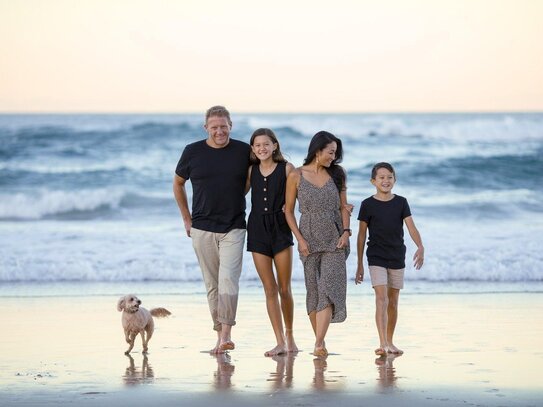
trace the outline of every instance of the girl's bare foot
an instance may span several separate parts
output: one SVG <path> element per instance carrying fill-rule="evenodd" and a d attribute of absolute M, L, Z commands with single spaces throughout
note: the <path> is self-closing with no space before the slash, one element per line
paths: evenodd
<path fill-rule="evenodd" d="M 386 348 L 382 347 L 380 347 L 374 350 L 375 354 L 379 356 L 383 356 L 387 354 L 387 352 Z"/>
<path fill-rule="evenodd" d="M 287 352 L 287 350 L 285 346 L 283 345 L 277 345 L 277 346 L 270 350 L 264 353 L 265 356 L 268 357 L 286 354 Z"/>
<path fill-rule="evenodd" d="M 287 345 L 287 351 L 290 353 L 294 353 L 299 351 L 299 350 L 294 340 L 293 333 L 291 329 L 287 329 L 285 332 L 286 339 Z"/>

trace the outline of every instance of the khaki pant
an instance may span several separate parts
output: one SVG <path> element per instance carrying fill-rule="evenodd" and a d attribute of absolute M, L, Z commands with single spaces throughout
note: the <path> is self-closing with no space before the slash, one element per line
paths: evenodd
<path fill-rule="evenodd" d="M 214 326 L 214 330 L 221 331 L 221 324 L 235 325 L 239 288 L 239 280 L 242 268 L 243 251 L 246 231 L 245 229 L 234 229 L 226 233 L 217 233 L 191 228 L 191 236 L 193 245 L 202 273 L 207 292 L 208 303 Z"/>

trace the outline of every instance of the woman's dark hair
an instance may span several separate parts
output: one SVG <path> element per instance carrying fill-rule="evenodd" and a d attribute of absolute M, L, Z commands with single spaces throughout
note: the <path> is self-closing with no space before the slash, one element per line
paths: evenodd
<path fill-rule="evenodd" d="M 341 140 L 332 134 L 326 131 L 318 131 L 313 137 L 309 145 L 307 155 L 304 161 L 304 166 L 310 163 L 315 159 L 317 152 L 324 150 L 330 143 L 335 142 L 337 146 L 335 158 L 330 167 L 325 167 L 327 172 L 331 176 L 340 192 L 345 189 L 345 173 L 342 167 L 338 165 L 342 160 L 342 144 Z"/>
<path fill-rule="evenodd" d="M 250 145 L 252 148 L 254 141 L 257 136 L 266 136 L 270 138 L 272 142 L 277 145 L 277 147 L 272 156 L 273 162 L 285 162 L 287 161 L 283 156 L 280 149 L 280 145 L 278 140 L 274 133 L 271 129 L 265 128 L 260 128 L 255 130 L 252 135 L 250 139 Z M 261 162 L 256 156 L 251 149 L 250 156 L 250 162 L 256 164 Z"/>
<path fill-rule="evenodd" d="M 377 171 L 382 168 L 384 168 L 391 172 L 393 175 L 395 179 L 396 177 L 396 175 L 394 169 L 391 164 L 390 164 L 386 162 L 381 162 L 374 165 L 371 172 L 371 179 L 375 179 L 377 174 Z"/>

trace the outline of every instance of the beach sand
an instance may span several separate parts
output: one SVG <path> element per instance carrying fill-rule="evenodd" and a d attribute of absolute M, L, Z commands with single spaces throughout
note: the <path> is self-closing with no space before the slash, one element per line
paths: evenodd
<path fill-rule="evenodd" d="M 540 293 L 440 293 L 439 283 L 432 293 L 418 293 L 405 289 L 400 298 L 400 318 L 396 333 L 397 343 L 406 353 L 397 357 L 377 358 L 372 351 L 379 345 L 373 319 L 374 308 L 373 295 L 367 281 L 361 288 L 350 283 L 348 293 L 348 317 L 345 323 L 331 325 L 326 344 L 331 354 L 325 359 L 312 357 L 313 336 L 305 311 L 305 296 L 302 282 L 294 284 L 295 308 L 295 337 L 301 351 L 296 356 L 267 358 L 262 353 L 274 346 L 273 334 L 266 313 L 262 290 L 256 282 L 241 287 L 237 324 L 232 330 L 237 349 L 226 355 L 212 356 L 205 352 L 215 344 L 203 284 L 194 283 L 192 288 L 183 283 L 155 282 L 147 286 L 143 283 L 27 285 L 5 284 L 0 288 L 1 310 L 0 406 L 78 405 L 87 406 L 109 405 L 206 406 L 212 405 L 359 406 L 543 406 L 540 366 L 543 362 L 543 297 Z M 142 355 L 139 337 L 132 355 L 126 356 L 120 313 L 115 308 L 120 295 L 135 291 L 146 308 L 167 307 L 173 314 L 170 318 L 157 320 L 155 333 L 149 344 L 149 355 Z"/>

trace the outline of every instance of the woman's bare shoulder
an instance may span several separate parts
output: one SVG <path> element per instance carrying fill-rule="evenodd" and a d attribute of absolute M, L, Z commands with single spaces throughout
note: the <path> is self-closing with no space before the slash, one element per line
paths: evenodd
<path fill-rule="evenodd" d="M 290 172 L 288 172 L 287 179 L 290 180 L 297 182 L 298 182 L 301 176 L 301 169 L 302 167 L 295 168 L 293 165 L 292 168 Z"/>
<path fill-rule="evenodd" d="M 288 176 L 292 171 L 296 169 L 292 163 L 288 162 L 286 162 L 286 175 Z"/>

